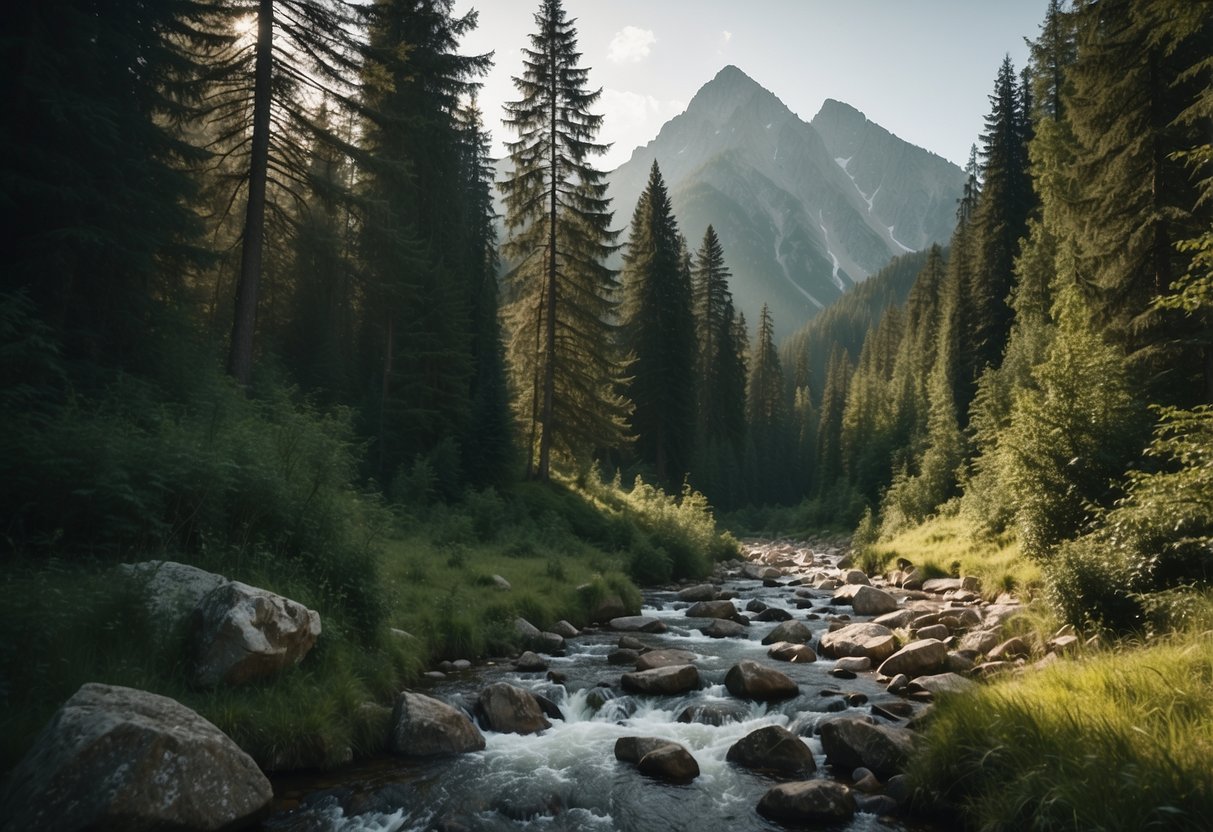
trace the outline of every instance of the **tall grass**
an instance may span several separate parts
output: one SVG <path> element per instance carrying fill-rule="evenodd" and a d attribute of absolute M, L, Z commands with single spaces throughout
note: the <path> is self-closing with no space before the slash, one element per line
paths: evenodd
<path fill-rule="evenodd" d="M 1213 633 L 1206 631 L 1175 635 L 1160 642 L 1098 653 L 985 687 L 976 693 L 939 702 L 919 752 L 911 762 L 910 774 L 926 803 L 941 802 L 956 812 L 967 828 L 989 830 L 1204 830 L 1213 814 Z"/>
<path fill-rule="evenodd" d="M 944 516 L 940 514 L 889 539 L 872 544 L 869 548 L 872 565 L 884 567 L 898 558 L 907 558 L 928 577 L 945 577 L 951 575 L 973 575 L 982 580 L 982 594 L 991 599 L 1003 592 L 1012 592 L 1029 597 L 1042 589 L 1043 579 L 1038 565 L 1022 555 L 1014 538 L 1009 534 L 991 537 L 976 530 L 961 516 Z"/>

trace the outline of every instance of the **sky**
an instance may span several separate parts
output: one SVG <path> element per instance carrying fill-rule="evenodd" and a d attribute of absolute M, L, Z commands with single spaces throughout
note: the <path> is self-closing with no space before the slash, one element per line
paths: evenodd
<path fill-rule="evenodd" d="M 980 133 L 1000 61 L 1009 54 L 1018 71 L 1027 59 L 1024 37 L 1036 38 L 1048 0 L 565 0 L 566 15 L 575 19 L 582 66 L 589 68 L 590 89 L 602 87 L 602 96 L 596 110 L 605 116 L 599 140 L 614 145 L 597 165 L 607 171 L 627 161 L 634 149 L 652 140 L 666 121 L 683 111 L 695 93 L 726 65 L 736 65 L 808 122 L 828 97 L 846 102 L 894 134 L 963 166 Z M 462 50 L 469 55 L 494 51 L 494 68 L 484 80 L 479 102 L 494 139 L 494 156 L 505 155 L 501 142 L 512 137 L 501 123 L 503 102 L 518 99 L 511 78 L 522 73 L 522 49 L 527 46 L 540 0 L 456 0 L 455 12 L 479 11 L 479 27 L 463 39 Z"/>

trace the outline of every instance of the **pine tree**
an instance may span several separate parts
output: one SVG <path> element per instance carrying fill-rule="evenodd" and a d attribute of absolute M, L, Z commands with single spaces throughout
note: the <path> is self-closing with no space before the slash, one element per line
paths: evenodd
<path fill-rule="evenodd" d="M 229 39 L 199 27 L 193 3 L 174 0 L 111 2 L 104 0 L 65 0 L 61 2 L 19 4 L 7 10 L 0 50 L 6 69 L 0 80 L 6 115 L 0 123 L 6 250 L 0 285 L 4 292 L 24 292 L 64 347 L 64 358 L 135 369 L 155 358 L 146 346 L 164 306 L 184 300 L 185 276 L 196 262 L 199 221 L 189 204 L 196 186 L 186 172 L 208 155 L 184 140 L 179 128 L 199 107 L 201 66 L 195 55 Z"/>
<path fill-rule="evenodd" d="M 842 447 L 841 437 L 843 415 L 852 372 L 852 366 L 848 354 L 836 345 L 829 359 L 819 412 L 816 451 L 817 469 L 815 477 L 818 495 L 823 495 L 838 485 L 843 476 Z"/>
<path fill-rule="evenodd" d="M 459 39 L 476 26 L 476 15 L 451 16 L 452 0 L 393 0 L 375 5 L 365 52 L 362 252 L 366 314 L 362 325 L 362 364 L 368 384 L 364 408 L 376 445 L 377 474 L 387 483 L 403 465 L 444 445 L 444 475 L 450 489 L 459 487 L 458 452 L 470 428 L 470 390 L 475 371 L 472 352 L 471 283 L 482 279 L 485 240 L 474 237 L 485 221 L 473 215 L 487 206 L 470 206 L 468 157 L 459 117 L 460 100 L 475 91 L 475 78 L 487 69 L 488 57 L 458 55 Z"/>
<path fill-rule="evenodd" d="M 680 236 L 660 169 L 654 160 L 645 191 L 641 194 L 632 219 L 630 236 L 624 260 L 623 345 L 630 359 L 628 393 L 634 407 L 630 422 L 635 451 L 640 460 L 654 467 L 658 483 L 677 491 L 689 468 L 694 432 L 695 381 L 695 336 L 691 305 L 690 276 L 685 267 Z"/>
<path fill-rule="evenodd" d="M 589 160 L 606 149 L 594 141 L 603 118 L 589 111 L 602 92 L 586 90 L 588 71 L 577 66 L 576 30 L 559 0 L 544 0 L 534 18 L 537 28 L 524 52 L 524 72 L 513 80 L 522 98 L 507 105 L 507 124 L 519 132 L 518 139 L 508 144 L 514 173 L 502 184 L 507 210 L 506 224 L 511 234 L 504 247 L 505 255 L 516 264 L 508 276 L 512 296 L 507 315 L 510 325 L 509 354 L 517 392 L 516 411 L 525 433 L 529 475 L 544 481 L 550 479 L 553 454 L 581 460 L 598 451 L 621 445 L 628 405 L 618 392 L 621 379 L 620 365 L 611 350 L 618 281 L 604 261 L 615 249 L 605 180 Z"/>
<path fill-rule="evenodd" d="M 694 318 L 696 334 L 696 441 L 700 448 L 730 449 L 734 453 L 739 452 L 744 431 L 744 396 L 745 370 L 740 364 L 734 330 L 732 297 L 728 285 L 730 274 L 725 262 L 723 248 L 713 228 L 709 225 L 696 255 L 692 271 L 692 287 Z M 742 397 L 740 401 L 734 399 L 738 374 L 741 380 Z"/>
<path fill-rule="evenodd" d="M 1157 400 L 1188 404 L 1204 396 L 1204 356 L 1198 322 L 1152 306 L 1153 299 L 1170 291 L 1174 282 L 1188 268 L 1189 254 L 1176 249 L 1175 241 L 1194 238 L 1208 228 L 1208 213 L 1197 210 L 1198 190 L 1179 153 L 1207 142 L 1213 126 L 1209 113 L 1191 109 L 1209 91 L 1208 45 L 1213 37 L 1213 21 L 1201 5 L 1172 0 L 1108 0 L 1083 5 L 1077 13 L 1078 56 L 1070 72 L 1072 91 L 1064 100 L 1075 143 L 1072 176 L 1080 197 L 1073 205 L 1064 235 L 1079 244 L 1078 272 L 1098 312 L 1097 323 L 1110 327 L 1114 341 L 1129 351 L 1132 367 L 1144 373 Z"/>

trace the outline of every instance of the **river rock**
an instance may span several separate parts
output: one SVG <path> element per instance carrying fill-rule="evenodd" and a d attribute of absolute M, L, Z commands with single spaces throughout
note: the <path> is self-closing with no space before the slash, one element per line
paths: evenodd
<path fill-rule="evenodd" d="M 808 777 L 817 769 L 812 752 L 803 740 L 780 725 L 768 725 L 751 732 L 731 746 L 726 755 L 727 761 L 746 768 L 792 778 Z"/>
<path fill-rule="evenodd" d="M 737 637 L 744 636 L 748 629 L 743 625 L 737 622 L 723 619 L 713 619 L 708 625 L 698 628 L 704 635 L 713 638 Z"/>
<path fill-rule="evenodd" d="M 138 832 L 167 829 L 218 830 L 249 824 L 269 806 L 273 789 L 254 761 L 211 723 L 175 700 L 135 689 L 91 683 L 83 685 L 52 717 L 29 752 L 7 776 L 0 794 L 0 823 L 6 830 L 38 830 L 42 832 L 74 832 L 78 830 L 120 830 Z"/>
<path fill-rule="evenodd" d="M 732 695 L 739 698 L 760 701 L 776 701 L 797 696 L 800 689 L 786 674 L 751 660 L 743 660 L 730 668 L 725 677 L 725 686 Z"/>
<path fill-rule="evenodd" d="M 635 664 L 638 671 L 650 670 L 655 668 L 691 664 L 698 657 L 693 653 L 682 649 L 664 649 L 652 650 L 640 655 Z"/>
<path fill-rule="evenodd" d="M 926 639 L 913 642 L 895 653 L 883 662 L 877 672 L 884 676 L 891 677 L 904 674 L 912 678 L 933 673 L 944 668 L 947 660 L 947 647 L 938 639 Z"/>
<path fill-rule="evenodd" d="M 835 665 L 835 669 L 847 671 L 853 673 L 857 673 L 869 671 L 872 667 L 872 663 L 871 659 L 865 656 L 857 656 L 855 657 L 844 657 L 837 660 Z"/>
<path fill-rule="evenodd" d="M 683 746 L 671 742 L 654 749 L 642 757 L 636 765 L 641 773 L 652 778 L 675 784 L 688 784 L 700 775 L 700 770 L 696 760 Z"/>
<path fill-rule="evenodd" d="M 941 623 L 923 627 L 916 630 L 914 634 L 916 639 L 935 639 L 941 641 L 947 639 L 950 635 L 950 631 L 946 625 Z"/>
<path fill-rule="evenodd" d="M 592 623 L 602 623 L 609 622 L 614 619 L 627 616 L 629 611 L 621 598 L 617 595 L 611 594 L 592 604 L 588 611 L 588 620 Z M 591 585 L 583 585 L 587 589 Z"/>
<path fill-rule="evenodd" d="M 870 585 L 870 579 L 862 570 L 856 569 L 850 569 L 844 573 L 841 577 L 844 584 L 859 585 Z"/>
<path fill-rule="evenodd" d="M 767 655 L 772 659 L 794 663 L 809 663 L 817 660 L 817 655 L 808 644 L 796 644 L 788 642 L 777 642 L 768 649 Z"/>
<path fill-rule="evenodd" d="M 923 591 L 930 593 L 942 594 L 949 591 L 955 591 L 963 589 L 963 581 L 959 578 L 937 578 L 924 581 L 922 587 Z"/>
<path fill-rule="evenodd" d="M 1054 637 L 1048 643 L 1048 648 L 1050 653 L 1069 654 L 1076 652 L 1078 648 L 1079 640 L 1077 636 L 1073 634 L 1067 634 Z"/>
<path fill-rule="evenodd" d="M 392 729 L 388 739 L 389 750 L 399 755 L 426 757 L 463 753 L 485 749 L 485 738 L 464 713 L 436 699 L 413 692 L 403 691 L 397 697 L 392 717 Z"/>
<path fill-rule="evenodd" d="M 677 716 L 677 721 L 681 723 L 692 723 L 718 726 L 741 721 L 748 715 L 748 708 L 733 702 L 705 702 L 688 706 Z"/>
<path fill-rule="evenodd" d="M 975 688 L 976 683 L 955 673 L 948 672 L 946 673 L 915 677 L 908 685 L 906 691 L 911 694 L 925 692 L 932 695 L 965 693 Z"/>
<path fill-rule="evenodd" d="M 865 656 L 871 659 L 874 663 L 883 661 L 892 655 L 896 648 L 896 640 L 891 630 L 884 626 L 869 622 L 847 624 L 837 630 L 822 636 L 820 648 L 824 655 L 831 658 L 840 658 L 848 656 Z"/>
<path fill-rule="evenodd" d="M 677 598 L 682 601 L 693 602 L 709 601 L 716 600 L 717 596 L 717 589 L 714 585 L 705 583 L 685 588 L 677 592 Z"/>
<path fill-rule="evenodd" d="M 848 772 L 861 766 L 870 769 L 877 777 L 884 779 L 900 773 L 913 751 L 913 735 L 908 730 L 870 722 L 864 717 L 840 717 L 821 724 L 820 728 L 823 748 L 828 762 L 838 770 Z"/>
<path fill-rule="evenodd" d="M 551 727 L 534 696 L 529 691 L 506 683 L 502 682 L 490 685 L 481 692 L 478 702 L 477 710 L 489 729 L 500 733 L 533 734 Z"/>
<path fill-rule="evenodd" d="M 836 782 L 825 780 L 811 780 L 778 785 L 767 791 L 760 800 L 756 810 L 764 817 L 778 822 L 811 825 L 831 825 L 844 823 L 852 818 L 857 807 L 848 787 Z"/>
<path fill-rule="evenodd" d="M 958 674 L 969 674 L 973 669 L 976 663 L 967 655 L 957 651 L 949 651 L 945 663 L 945 671 Z"/>
<path fill-rule="evenodd" d="M 769 634 L 762 639 L 762 644 L 767 645 L 779 642 L 806 643 L 812 640 L 812 633 L 806 625 L 798 621 L 787 621 L 777 625 Z"/>
<path fill-rule="evenodd" d="M 693 757 L 683 746 L 666 739 L 651 737 L 622 737 L 617 740 L 614 751 L 616 759 L 636 765 L 639 770 L 648 776 L 674 783 L 689 783 L 699 775 L 699 767 Z"/>
<path fill-rule="evenodd" d="M 515 668 L 521 672 L 541 672 L 548 669 L 548 665 L 547 661 L 532 651 L 525 651 L 515 661 Z"/>
<path fill-rule="evenodd" d="M 957 646 L 960 651 L 970 651 L 976 654 L 986 654 L 999 644 L 999 637 L 996 632 L 989 630 L 976 630 L 962 636 Z"/>
<path fill-rule="evenodd" d="M 651 649 L 647 644 L 634 636 L 628 635 L 621 635 L 618 641 L 618 647 L 622 649 L 629 649 L 641 652 Z"/>
<path fill-rule="evenodd" d="M 1018 637 L 1013 637 L 997 645 L 988 652 L 988 659 L 995 661 L 1009 661 L 1019 658 L 1028 658 L 1031 654 L 1031 649 L 1023 639 Z"/>
<path fill-rule="evenodd" d="M 512 590 L 512 586 L 508 580 L 499 574 L 492 574 L 490 579 L 494 587 L 503 591 L 508 591 Z"/>
<path fill-rule="evenodd" d="M 851 597 L 851 604 L 856 614 L 874 616 L 896 611 L 899 605 L 897 600 L 889 593 L 871 586 L 860 586 Z"/>
<path fill-rule="evenodd" d="M 194 657 L 193 680 L 201 687 L 212 687 L 222 684 L 236 685 L 274 674 L 301 661 L 314 645 L 321 632 L 321 621 L 318 613 L 282 596 L 238 582 L 229 582 L 208 593 L 193 611 L 191 622 Z"/>
<path fill-rule="evenodd" d="M 580 635 L 580 631 L 576 627 L 566 620 L 561 619 L 551 626 L 552 632 L 566 639 L 576 638 Z"/>
<path fill-rule="evenodd" d="M 793 617 L 791 613 L 784 609 L 776 607 L 768 607 L 756 615 L 752 621 L 765 622 L 779 622 L 790 621 Z"/>
<path fill-rule="evenodd" d="M 537 645 L 541 637 L 541 631 L 534 625 L 526 619 L 521 617 L 514 618 L 514 630 L 521 644 L 528 647 Z"/>
<path fill-rule="evenodd" d="M 748 619 L 741 615 L 735 606 L 731 601 L 716 600 L 697 602 L 687 609 L 685 613 L 688 618 L 710 618 L 734 621 L 738 623 L 749 624 Z"/>
<path fill-rule="evenodd" d="M 608 663 L 612 665 L 635 665 L 641 655 L 639 651 L 629 648 L 619 648 L 609 653 L 607 657 Z"/>
<path fill-rule="evenodd" d="M 624 690 L 635 693 L 658 695 L 676 695 L 698 689 L 700 682 L 699 672 L 692 664 L 657 667 L 652 669 L 622 674 L 621 683 Z"/>
<path fill-rule="evenodd" d="M 907 608 L 899 608 L 898 610 L 881 615 L 873 619 L 872 623 L 878 624 L 891 629 L 896 629 L 908 627 L 915 617 L 915 610 Z"/>
<path fill-rule="evenodd" d="M 760 613 L 768 609 L 768 605 L 756 598 L 749 600 L 745 607 L 746 612 Z"/>
<path fill-rule="evenodd" d="M 610 620 L 609 625 L 612 630 L 625 632 L 665 633 L 667 629 L 666 625 L 658 619 L 650 616 L 637 615 L 617 617 Z"/>

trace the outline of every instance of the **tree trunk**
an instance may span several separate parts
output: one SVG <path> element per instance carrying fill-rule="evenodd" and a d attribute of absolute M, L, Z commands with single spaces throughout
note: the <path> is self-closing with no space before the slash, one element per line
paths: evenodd
<path fill-rule="evenodd" d="M 544 366 L 543 377 L 542 430 L 540 438 L 539 463 L 536 475 L 540 481 L 550 481 L 550 458 L 553 441 L 553 430 L 557 294 L 557 201 L 559 178 L 557 167 L 557 70 L 555 49 L 553 45 L 550 54 L 550 128 L 552 135 L 550 146 L 550 192 L 548 258 L 546 299 L 547 303 L 547 316 L 545 322 Z"/>
<path fill-rule="evenodd" d="M 262 261 L 272 90 L 271 84 L 273 13 L 273 0 L 259 0 L 257 21 L 258 27 L 255 61 L 253 130 L 248 185 L 248 193 L 241 259 L 227 372 L 244 388 L 250 383 L 253 360 L 253 344 Z"/>

